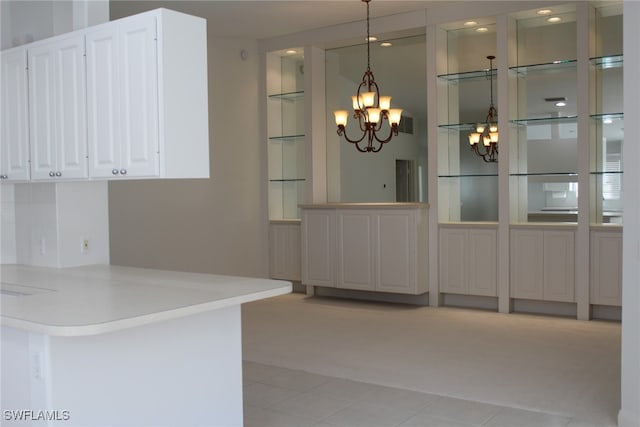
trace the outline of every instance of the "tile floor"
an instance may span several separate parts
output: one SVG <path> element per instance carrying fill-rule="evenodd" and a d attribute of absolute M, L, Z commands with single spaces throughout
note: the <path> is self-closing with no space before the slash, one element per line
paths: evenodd
<path fill-rule="evenodd" d="M 245 361 L 243 365 L 244 391 L 244 421 L 246 427 L 420 427 L 424 426 L 448 427 L 490 426 L 495 427 L 605 427 L 586 420 L 483 403 L 377 385 Z"/>

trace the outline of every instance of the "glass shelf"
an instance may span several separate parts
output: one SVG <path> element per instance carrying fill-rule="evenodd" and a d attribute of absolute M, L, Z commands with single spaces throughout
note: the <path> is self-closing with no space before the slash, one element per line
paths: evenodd
<path fill-rule="evenodd" d="M 499 175 L 497 174 L 459 174 L 455 175 L 438 175 L 438 178 L 459 178 L 478 177 L 496 177 Z"/>
<path fill-rule="evenodd" d="M 579 174 L 576 172 L 534 172 L 530 173 L 510 173 L 509 176 L 518 177 L 542 176 L 576 176 Z"/>
<path fill-rule="evenodd" d="M 303 139 L 305 135 L 303 134 L 299 134 L 301 135 L 289 135 L 277 136 L 269 137 L 269 140 L 274 141 L 293 141 L 301 139 Z"/>
<path fill-rule="evenodd" d="M 570 123 L 576 123 L 577 119 L 577 116 L 562 116 L 560 117 L 551 117 L 533 118 L 529 118 L 510 120 L 510 123 L 520 125 L 538 125 L 547 124 Z"/>
<path fill-rule="evenodd" d="M 508 69 L 520 75 L 525 76 L 529 74 L 539 74 L 550 73 L 565 70 L 571 69 L 575 69 L 577 65 L 577 60 L 559 60 L 548 63 L 534 64 L 521 66 L 511 67 Z"/>
<path fill-rule="evenodd" d="M 473 71 L 467 72 L 447 74 L 438 75 L 438 78 L 446 81 L 453 82 L 463 80 L 467 80 L 488 79 L 491 77 L 497 77 L 497 69 L 487 69 L 483 70 Z"/>
<path fill-rule="evenodd" d="M 292 178 L 288 179 L 269 179 L 269 182 L 301 182 L 307 180 L 304 178 Z"/>
<path fill-rule="evenodd" d="M 615 68 L 619 68 L 623 66 L 623 55 L 610 55 L 608 56 L 594 57 L 589 60 L 591 64 L 598 68 L 605 69 Z"/>
<path fill-rule="evenodd" d="M 439 128 L 455 131 L 474 131 L 476 127 L 476 123 L 466 123 L 462 124 L 446 124 L 438 125 Z"/>
<path fill-rule="evenodd" d="M 269 95 L 269 99 L 279 100 L 292 101 L 298 100 L 303 98 L 304 96 L 304 91 L 297 91 L 295 92 L 291 92 L 276 94 Z"/>
<path fill-rule="evenodd" d="M 594 114 L 590 116 L 593 119 L 598 121 L 613 120 L 620 120 L 624 118 L 624 113 L 606 113 L 604 114 Z"/>

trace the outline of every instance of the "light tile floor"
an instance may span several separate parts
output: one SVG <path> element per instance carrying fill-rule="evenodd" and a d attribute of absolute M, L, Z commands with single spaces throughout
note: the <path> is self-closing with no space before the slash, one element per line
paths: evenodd
<path fill-rule="evenodd" d="M 496 427 L 606 427 L 601 424 L 594 424 L 587 420 L 574 419 L 564 416 L 500 406 L 360 382 L 245 361 L 243 365 L 244 391 L 244 419 L 246 427 L 451 427 L 489 426 Z"/>

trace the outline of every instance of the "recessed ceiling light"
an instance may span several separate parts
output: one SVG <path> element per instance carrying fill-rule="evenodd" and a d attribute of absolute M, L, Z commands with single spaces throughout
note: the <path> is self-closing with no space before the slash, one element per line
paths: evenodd
<path fill-rule="evenodd" d="M 547 22 L 554 23 L 559 22 L 563 19 L 562 18 L 558 16 L 553 16 L 555 17 L 550 17 L 546 19 Z"/>
<path fill-rule="evenodd" d="M 563 107 L 567 105 L 566 102 L 560 101 L 561 102 L 557 102 L 556 101 L 555 106 L 559 107 Z"/>
<path fill-rule="evenodd" d="M 478 22 L 476 21 L 466 21 L 465 23 L 464 21 L 464 26 L 473 26 L 478 24 Z"/>
<path fill-rule="evenodd" d="M 376 41 L 378 40 L 376 36 L 369 36 L 367 40 L 367 38 L 365 38 L 365 41 Z"/>
<path fill-rule="evenodd" d="M 551 9 L 541 9 L 537 11 L 538 16 L 539 15 L 547 15 L 553 12 L 552 11 Z"/>
<path fill-rule="evenodd" d="M 480 27 L 475 30 L 477 32 L 482 32 L 480 33 L 487 32 L 489 31 L 487 27 Z"/>
<path fill-rule="evenodd" d="M 384 47 L 388 47 L 392 46 L 392 43 L 390 42 L 384 42 L 380 43 L 380 46 Z"/>
<path fill-rule="evenodd" d="M 296 54 L 297 52 L 296 50 L 290 49 L 286 51 L 286 54 Z"/>

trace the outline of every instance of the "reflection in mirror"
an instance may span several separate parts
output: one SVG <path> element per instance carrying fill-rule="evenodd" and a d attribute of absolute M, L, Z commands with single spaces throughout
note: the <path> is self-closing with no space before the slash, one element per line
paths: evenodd
<path fill-rule="evenodd" d="M 366 69 L 367 61 L 366 44 L 344 47 L 326 51 L 326 80 L 327 166 L 328 202 L 370 202 L 427 201 L 427 193 L 426 48 L 425 35 L 388 40 L 379 37 L 379 41 L 371 43 L 371 67 L 382 95 L 392 96 L 391 108 L 402 107 L 403 111 L 399 132 L 379 153 L 361 153 L 337 135 L 333 111 L 338 110 L 352 110 L 352 99 Z M 349 117 L 347 134 L 356 134 L 357 120 Z M 391 46 L 380 46 L 389 42 Z"/>

